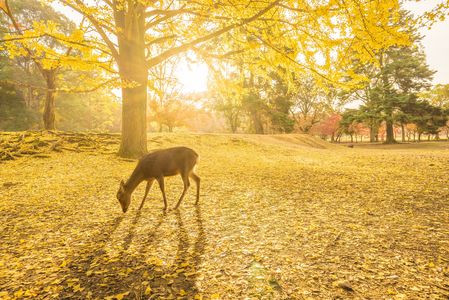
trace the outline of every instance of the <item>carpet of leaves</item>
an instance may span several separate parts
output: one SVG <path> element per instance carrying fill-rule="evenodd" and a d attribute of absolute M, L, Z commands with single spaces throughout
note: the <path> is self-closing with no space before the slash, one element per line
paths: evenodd
<path fill-rule="evenodd" d="M 194 206 L 194 187 L 190 191 L 179 209 L 163 213 L 161 195 L 156 183 L 141 211 L 137 211 L 144 189 L 143 183 L 136 191 L 129 212 L 123 215 L 115 196 L 120 178 L 129 176 L 136 162 L 121 159 L 114 155 L 93 150 L 52 152 L 46 157 L 28 156 L 0 163 L 0 298 L 89 299 L 449 299 L 449 144 L 440 143 L 438 147 L 374 149 L 336 147 L 305 136 L 253 136 L 174 134 L 167 135 L 153 134 L 149 141 L 149 149 L 180 145 L 192 146 L 200 155 L 198 174 L 203 178 L 200 205 Z M 180 177 L 170 177 L 165 183 L 172 208 L 182 188 Z"/>

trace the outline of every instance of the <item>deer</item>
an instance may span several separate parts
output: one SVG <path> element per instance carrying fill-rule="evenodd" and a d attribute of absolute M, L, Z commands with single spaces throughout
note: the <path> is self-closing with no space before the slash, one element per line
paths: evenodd
<path fill-rule="evenodd" d="M 144 196 L 139 208 L 141 210 L 153 183 L 156 179 L 161 190 L 164 203 L 164 211 L 167 211 L 167 202 L 164 183 L 164 177 L 173 176 L 180 174 L 184 184 L 184 189 L 174 209 L 178 209 L 190 185 L 189 177 L 196 182 L 196 200 L 195 205 L 199 204 L 200 182 L 200 177 L 193 171 L 199 159 L 199 155 L 192 149 L 185 147 L 173 147 L 152 152 L 145 155 L 139 160 L 136 167 L 127 181 L 121 180 L 117 196 L 121 206 L 123 213 L 127 213 L 131 200 L 131 196 L 134 191 L 141 182 L 147 181 L 147 183 Z"/>

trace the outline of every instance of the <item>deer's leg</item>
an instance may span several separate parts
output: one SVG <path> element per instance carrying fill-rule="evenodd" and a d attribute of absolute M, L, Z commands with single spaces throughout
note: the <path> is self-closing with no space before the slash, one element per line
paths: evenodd
<path fill-rule="evenodd" d="M 184 171 L 181 175 L 184 184 L 184 188 L 182 193 L 179 199 L 177 205 L 176 203 L 175 209 L 177 209 L 181 203 L 184 197 L 186 192 L 188 189 L 190 185 L 189 177 L 187 173 L 185 172 Z"/>
<path fill-rule="evenodd" d="M 143 206 L 150 189 L 151 189 L 151 187 L 154 181 L 154 179 L 149 179 L 151 180 L 148 180 L 146 187 L 145 193 L 143 199 L 139 208 L 139 210 L 141 210 Z"/>
<path fill-rule="evenodd" d="M 200 187 L 200 177 L 193 172 L 190 173 L 190 178 L 191 178 L 195 181 L 197 189 L 196 194 L 196 200 L 195 204 L 197 204 L 199 203 Z"/>
<path fill-rule="evenodd" d="M 167 201 L 165 191 L 164 181 L 164 177 L 162 176 L 158 178 L 157 179 L 158 183 L 163 196 L 164 206 L 164 210 L 167 210 Z"/>

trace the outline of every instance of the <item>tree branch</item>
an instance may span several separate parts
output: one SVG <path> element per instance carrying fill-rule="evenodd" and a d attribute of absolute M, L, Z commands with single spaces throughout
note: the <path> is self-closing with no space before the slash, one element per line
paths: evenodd
<path fill-rule="evenodd" d="M 196 45 L 214 38 L 233 29 L 237 28 L 256 20 L 277 5 L 278 5 L 281 0 L 276 0 L 257 13 L 251 17 L 242 20 L 241 22 L 229 25 L 222 28 L 205 36 L 196 39 L 192 41 L 187 43 L 170 49 L 164 52 L 157 56 L 152 58 L 147 61 L 147 66 L 150 68 L 173 56 L 185 51 Z"/>
<path fill-rule="evenodd" d="M 60 89 L 50 89 L 45 87 L 39 86 L 34 85 L 17 81 L 7 80 L 0 80 L 0 83 L 7 84 L 29 88 L 32 88 L 38 90 L 49 91 L 54 92 L 75 93 L 86 93 L 93 92 L 102 88 L 115 81 L 117 81 L 121 78 L 117 77 L 116 78 L 112 78 L 104 82 L 100 83 L 100 84 L 89 89 L 84 90 L 78 89 L 80 90 L 72 89 L 74 90 Z"/>
<path fill-rule="evenodd" d="M 60 0 L 63 4 L 73 9 L 88 19 L 96 29 L 98 33 L 109 48 L 111 50 L 111 54 L 118 63 L 119 59 L 119 53 L 115 45 L 109 38 L 103 28 L 101 24 L 91 15 L 84 12 L 80 7 L 84 7 L 84 4 L 78 0 L 75 0 L 79 7 L 76 6 L 64 0 Z"/>

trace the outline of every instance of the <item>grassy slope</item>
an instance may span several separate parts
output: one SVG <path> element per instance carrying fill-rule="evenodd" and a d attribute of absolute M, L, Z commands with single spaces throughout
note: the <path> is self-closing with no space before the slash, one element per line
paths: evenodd
<path fill-rule="evenodd" d="M 129 212 L 123 216 L 115 196 L 119 180 L 129 175 L 136 164 L 110 155 L 96 155 L 92 153 L 58 153 L 47 159 L 25 158 L 0 165 L 0 297 L 34 295 L 45 298 L 51 295 L 81 299 L 117 295 L 127 298 L 202 298 L 241 299 L 245 298 L 282 299 L 328 299 L 339 296 L 345 298 L 397 299 L 448 298 L 449 230 L 449 149 L 352 149 L 331 145 L 306 136 L 156 135 L 150 136 L 150 149 L 184 144 L 193 147 L 201 156 L 198 172 L 202 179 L 201 206 L 193 206 L 194 194 L 192 187 L 180 210 L 162 214 L 161 192 L 154 186 L 141 213 L 136 212 L 145 185 L 137 189 Z M 174 177 L 167 180 L 169 202 L 172 207 L 181 191 L 181 178 Z M 342 281 L 349 283 L 356 292 L 348 292 L 337 285 Z"/>

